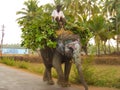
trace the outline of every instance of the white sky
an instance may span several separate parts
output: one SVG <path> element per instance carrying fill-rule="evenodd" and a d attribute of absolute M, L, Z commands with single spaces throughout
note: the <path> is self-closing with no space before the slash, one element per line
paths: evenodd
<path fill-rule="evenodd" d="M 25 0 L 0 0 L 0 42 L 1 40 L 1 32 L 3 23 L 5 26 L 5 32 L 4 30 L 5 34 L 4 37 L 3 44 L 14 44 L 21 43 L 21 31 L 19 26 L 16 21 L 16 20 L 18 16 L 17 17 L 16 12 L 20 10 L 24 7 L 23 5 L 24 1 L 27 1 Z M 39 0 L 40 2 L 40 4 L 44 4 L 49 2 L 53 2 L 53 0 Z"/>

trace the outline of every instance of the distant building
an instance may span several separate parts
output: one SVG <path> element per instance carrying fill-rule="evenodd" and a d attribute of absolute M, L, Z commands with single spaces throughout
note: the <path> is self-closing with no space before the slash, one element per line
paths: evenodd
<path fill-rule="evenodd" d="M 20 48 L 22 49 L 14 48 L 2 48 L 2 54 L 28 54 L 29 53 L 28 49 Z"/>

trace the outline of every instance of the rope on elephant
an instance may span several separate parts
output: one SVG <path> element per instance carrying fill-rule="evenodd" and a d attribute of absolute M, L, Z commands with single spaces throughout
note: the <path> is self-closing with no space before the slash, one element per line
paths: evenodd
<path fill-rule="evenodd" d="M 72 31 L 68 30 L 61 29 L 56 31 L 56 35 L 58 36 L 58 39 L 64 41 L 69 40 L 73 40 L 73 41 L 80 38 L 79 37 L 79 36 L 74 34 Z"/>
<path fill-rule="evenodd" d="M 69 30 L 64 30 L 63 28 L 61 29 L 56 31 L 56 33 L 58 36 L 62 34 L 66 34 L 67 35 L 72 34 L 74 33 Z"/>

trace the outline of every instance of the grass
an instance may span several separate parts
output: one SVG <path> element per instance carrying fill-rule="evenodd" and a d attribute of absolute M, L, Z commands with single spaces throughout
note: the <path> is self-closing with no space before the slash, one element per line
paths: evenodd
<path fill-rule="evenodd" d="M 97 86 L 102 86 L 113 87 L 120 88 L 120 68 L 119 70 L 120 66 L 108 65 L 96 65 L 98 66 L 94 66 L 95 70 L 94 75 L 94 85 Z"/>
<path fill-rule="evenodd" d="M 111 87 L 120 88 L 120 66 L 110 65 L 94 65 L 90 63 L 90 60 L 92 59 L 86 59 L 87 62 L 84 62 L 83 67 L 83 73 L 86 80 L 89 85 L 99 86 L 104 87 Z M 0 63 L 3 63 L 7 65 L 13 66 L 19 68 L 26 69 L 31 72 L 34 73 L 41 75 L 44 73 L 44 66 L 43 64 L 31 63 L 23 61 L 15 61 L 14 59 L 4 58 L 0 60 Z M 73 65 L 72 68 L 70 75 L 70 82 L 76 84 L 80 84 L 80 81 L 79 76 L 76 69 L 75 65 Z M 52 76 L 55 78 L 57 78 L 57 75 L 55 69 L 52 69 Z"/>
<path fill-rule="evenodd" d="M 15 61 L 14 59 L 4 58 L 0 60 L 0 63 L 3 63 L 10 66 L 14 66 L 19 68 L 28 69 L 29 65 L 30 64 L 24 61 Z"/>

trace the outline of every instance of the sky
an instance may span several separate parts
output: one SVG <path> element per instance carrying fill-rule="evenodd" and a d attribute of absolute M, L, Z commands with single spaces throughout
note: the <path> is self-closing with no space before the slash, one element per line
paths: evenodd
<path fill-rule="evenodd" d="M 16 15 L 16 12 L 21 10 L 24 6 L 23 4 L 25 0 L 0 0 L 0 40 L 1 42 L 2 30 L 1 32 L 3 23 L 5 27 L 4 30 L 4 37 L 3 44 L 20 44 L 21 42 L 21 33 L 22 33 L 20 28 L 18 24 L 17 23 L 16 19 L 18 18 L 18 15 Z M 53 0 L 39 0 L 39 5 L 53 2 Z"/>

